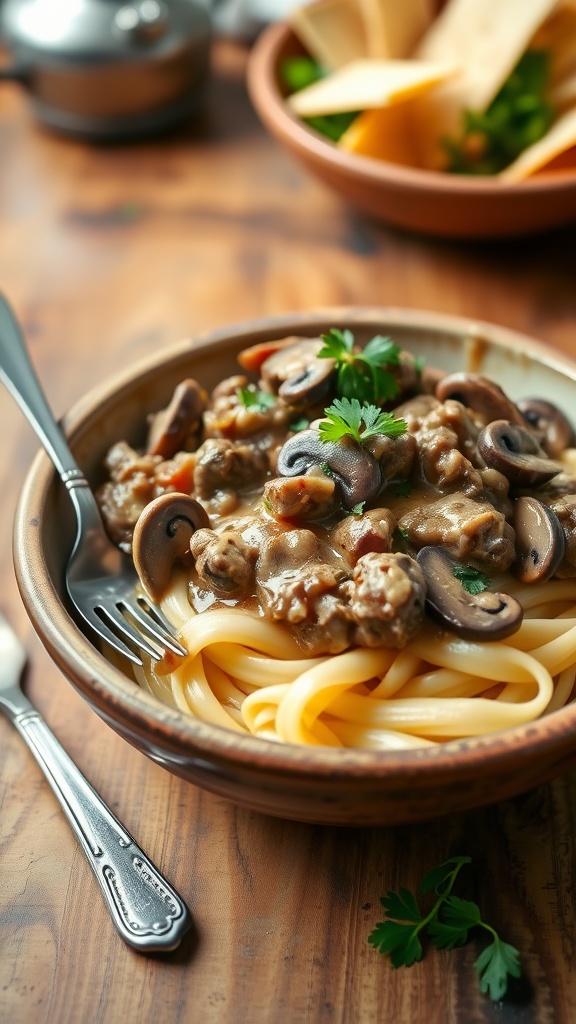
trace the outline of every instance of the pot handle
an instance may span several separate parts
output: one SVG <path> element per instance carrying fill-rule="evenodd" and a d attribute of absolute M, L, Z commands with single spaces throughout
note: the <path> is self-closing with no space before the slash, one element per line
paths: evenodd
<path fill-rule="evenodd" d="M 23 64 L 14 63 L 6 66 L 0 66 L 0 81 L 7 80 L 19 82 L 24 85 L 28 84 L 30 73 L 30 68 Z"/>

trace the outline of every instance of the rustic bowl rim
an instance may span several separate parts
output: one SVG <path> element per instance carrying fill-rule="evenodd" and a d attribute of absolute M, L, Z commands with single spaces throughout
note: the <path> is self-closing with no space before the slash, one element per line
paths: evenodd
<path fill-rule="evenodd" d="M 340 172 L 369 181 L 371 185 L 396 186 L 429 192 L 438 196 L 508 197 L 533 195 L 535 199 L 541 194 L 572 192 L 576 189 L 576 170 L 569 168 L 543 172 L 519 182 L 504 182 L 499 179 L 479 176 L 451 175 L 442 172 L 411 167 L 342 150 L 307 126 L 288 109 L 278 83 L 276 74 L 277 60 L 283 46 L 292 38 L 297 39 L 288 21 L 280 21 L 265 27 L 253 45 L 247 66 L 247 84 L 253 104 L 268 127 L 299 150 Z"/>
<path fill-rule="evenodd" d="M 28 615 L 48 652 L 67 677 L 107 723 L 117 727 L 128 739 L 131 732 L 154 742 L 160 759 L 163 749 L 187 762 L 215 763 L 229 767 L 258 766 L 273 774 L 312 780 L 319 777 L 339 779 L 354 778 L 376 783 L 389 776 L 406 781 L 425 770 L 430 783 L 458 771 L 512 763 L 518 757 L 537 758 L 539 753 L 557 750 L 560 758 L 573 749 L 576 739 L 576 702 L 544 718 L 494 734 L 408 751 L 373 751 L 278 744 L 199 721 L 179 711 L 160 704 L 131 681 L 100 654 L 69 615 L 59 595 L 44 558 L 40 521 L 48 495 L 59 485 L 57 474 L 44 451 L 37 454 L 24 482 L 14 520 L 13 550 L 16 578 Z M 439 330 L 455 337 L 477 333 L 496 348 L 532 355 L 576 383 L 576 362 L 529 335 L 483 321 L 440 313 L 380 306 L 320 307 L 305 313 L 290 313 L 232 324 L 167 347 L 163 351 L 143 358 L 98 384 L 74 404 L 61 422 L 73 446 L 75 434 L 93 418 L 109 396 L 121 397 L 164 366 L 201 352 L 203 348 L 227 349 L 240 334 L 252 336 L 273 331 L 278 336 L 288 335 L 326 321 L 349 323 L 351 327 L 379 320 L 413 328 Z"/>

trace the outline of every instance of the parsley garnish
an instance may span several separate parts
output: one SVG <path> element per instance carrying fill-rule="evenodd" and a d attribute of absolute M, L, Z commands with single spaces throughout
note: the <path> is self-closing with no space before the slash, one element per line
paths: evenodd
<path fill-rule="evenodd" d="M 238 388 L 236 392 L 241 404 L 248 408 L 253 408 L 260 412 L 266 412 L 274 405 L 276 400 L 274 396 L 270 393 L 254 389 L 250 387 Z"/>
<path fill-rule="evenodd" d="M 289 431 L 297 432 L 301 432 L 309 427 L 309 420 L 305 417 L 302 416 L 295 419 L 288 424 Z"/>
<path fill-rule="evenodd" d="M 336 363 L 336 389 L 339 396 L 379 405 L 397 394 L 399 387 L 396 377 L 384 367 L 389 366 L 398 366 L 400 359 L 400 348 L 388 338 L 379 335 L 370 340 L 362 351 L 354 353 L 354 336 L 348 329 L 342 330 L 333 328 L 326 334 L 321 335 L 324 345 L 317 355 L 322 358 L 333 358 Z"/>
<path fill-rule="evenodd" d="M 353 506 L 349 509 L 344 511 L 349 514 L 356 515 L 363 515 L 364 509 L 366 502 L 362 501 Z"/>
<path fill-rule="evenodd" d="M 460 140 L 445 140 L 444 145 L 450 159 L 448 170 L 454 173 L 487 175 L 496 174 L 507 166 L 529 146 L 544 136 L 552 123 L 553 110 L 546 97 L 549 74 L 549 58 L 547 52 L 533 50 L 525 53 L 488 108 L 483 112 L 465 110 L 463 116 L 463 132 Z"/>
<path fill-rule="evenodd" d="M 471 862 L 471 857 L 457 856 L 449 859 L 425 875 L 419 886 L 419 895 L 432 894 L 437 898 L 428 913 L 423 913 L 417 899 L 411 891 L 403 887 L 396 893 L 389 891 L 380 901 L 385 908 L 387 919 L 377 924 L 367 939 L 383 956 L 389 954 L 393 967 L 410 966 L 423 958 L 423 949 L 419 934 L 425 932 L 436 948 L 449 950 L 467 943 L 471 928 L 482 928 L 491 935 L 492 940 L 475 961 L 474 966 L 479 976 L 480 991 L 495 1000 L 501 999 L 507 991 L 508 977 L 519 977 L 521 973 L 518 949 L 501 940 L 495 929 L 483 920 L 480 909 L 476 903 L 452 895 L 452 888 L 462 867 Z"/>
<path fill-rule="evenodd" d="M 397 437 L 406 432 L 406 421 L 394 418 L 392 413 L 384 412 L 376 406 L 367 404 L 361 405 L 357 398 L 336 398 L 332 405 L 324 410 L 326 419 L 322 420 L 319 426 L 320 439 L 324 442 L 337 441 L 347 436 L 351 436 L 360 443 L 373 436 L 381 434 L 391 437 Z"/>
<path fill-rule="evenodd" d="M 484 591 L 491 585 L 492 581 L 489 576 L 472 566 L 467 566 L 455 565 L 453 568 L 453 574 L 461 583 L 464 589 L 471 595 L 476 595 Z"/>

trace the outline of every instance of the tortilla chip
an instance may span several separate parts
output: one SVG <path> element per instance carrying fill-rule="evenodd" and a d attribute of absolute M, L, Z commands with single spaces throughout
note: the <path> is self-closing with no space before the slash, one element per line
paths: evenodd
<path fill-rule="evenodd" d="M 408 100 L 387 107 L 367 110 L 359 115 L 339 140 L 338 146 L 347 151 L 397 164 L 416 166 L 416 156 L 407 108 L 412 101 Z"/>
<path fill-rule="evenodd" d="M 416 52 L 418 59 L 441 61 L 458 59 L 461 70 L 459 81 L 461 106 L 480 111 L 486 109 L 522 56 L 535 33 L 556 7 L 559 0 L 449 0 L 446 5 L 427 31 Z"/>
<path fill-rule="evenodd" d="M 506 182 L 518 182 L 524 180 L 543 168 L 553 160 L 576 145 L 576 106 L 560 116 L 543 138 L 529 147 L 510 165 L 498 175 L 500 180 Z"/>
<path fill-rule="evenodd" d="M 423 166 L 440 170 L 446 167 L 447 157 L 441 140 L 460 136 L 464 109 L 483 111 L 488 107 L 526 50 L 533 36 L 557 5 L 557 0 L 450 0 L 425 35 L 415 54 L 421 59 L 436 60 L 459 59 L 460 71 L 457 77 L 423 96 L 414 112 L 415 124 L 420 150 L 420 160 Z"/>
<path fill-rule="evenodd" d="M 348 62 L 367 56 L 367 44 L 364 23 L 356 0 L 318 0 L 313 4 L 309 4 L 293 9 L 288 16 L 288 21 L 293 30 L 312 58 L 328 71 L 345 66 Z"/>
<path fill-rule="evenodd" d="M 353 62 L 317 82 L 291 95 L 286 101 L 293 112 L 302 117 L 322 116 L 333 113 L 360 111 L 386 106 L 407 98 L 432 87 L 445 80 L 456 72 L 455 64 L 437 64 L 411 60 L 395 61 L 362 59 Z"/>
<path fill-rule="evenodd" d="M 436 14 L 434 0 L 378 0 L 359 0 L 360 11 L 364 21 L 367 44 L 367 56 L 377 58 L 400 59 L 409 57 Z"/>

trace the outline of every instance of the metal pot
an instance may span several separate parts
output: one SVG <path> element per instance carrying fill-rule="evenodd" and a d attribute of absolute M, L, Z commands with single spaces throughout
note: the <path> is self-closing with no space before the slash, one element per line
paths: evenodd
<path fill-rule="evenodd" d="M 5 0 L 0 9 L 0 31 L 11 58 L 11 65 L 0 69 L 0 78 L 18 80 L 28 89 L 36 116 L 46 125 L 59 131 L 96 139 L 127 139 L 167 130 L 191 115 L 199 103 L 209 70 L 211 19 L 203 0 L 125 0 L 124 4 L 109 0 Z"/>

